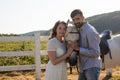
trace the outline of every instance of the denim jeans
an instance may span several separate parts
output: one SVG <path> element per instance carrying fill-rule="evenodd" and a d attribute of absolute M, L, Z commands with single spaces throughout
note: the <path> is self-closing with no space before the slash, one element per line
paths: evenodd
<path fill-rule="evenodd" d="M 78 80 L 99 80 L 100 68 L 94 67 L 92 68 L 90 68 L 85 70 L 81 73 L 79 73 L 79 77 Z"/>

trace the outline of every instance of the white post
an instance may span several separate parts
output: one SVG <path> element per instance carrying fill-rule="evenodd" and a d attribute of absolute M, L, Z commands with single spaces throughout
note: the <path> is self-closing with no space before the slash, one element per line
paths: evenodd
<path fill-rule="evenodd" d="M 41 69 L 40 68 L 41 60 L 40 53 L 41 55 L 40 50 L 40 33 L 39 32 L 35 32 L 35 66 L 36 76 L 36 80 L 41 80 Z"/>

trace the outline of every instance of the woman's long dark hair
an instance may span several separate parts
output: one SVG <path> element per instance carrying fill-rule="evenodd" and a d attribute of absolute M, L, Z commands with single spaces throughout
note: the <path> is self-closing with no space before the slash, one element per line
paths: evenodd
<path fill-rule="evenodd" d="M 66 27 L 67 30 L 67 24 L 63 21 L 57 21 L 52 29 L 52 32 L 50 34 L 50 38 L 49 39 L 56 37 L 57 33 L 56 31 L 59 24 L 64 24 Z"/>

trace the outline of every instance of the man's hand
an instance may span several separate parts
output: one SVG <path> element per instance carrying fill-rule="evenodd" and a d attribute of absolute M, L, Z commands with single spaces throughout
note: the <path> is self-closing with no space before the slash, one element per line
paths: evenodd
<path fill-rule="evenodd" d="M 69 47 L 73 48 L 75 50 L 79 51 L 79 45 L 76 40 L 74 43 L 73 41 L 69 41 L 68 46 Z"/>
<path fill-rule="evenodd" d="M 72 43 L 72 48 L 75 50 L 79 51 L 79 44 L 76 42 L 78 41 Z"/>

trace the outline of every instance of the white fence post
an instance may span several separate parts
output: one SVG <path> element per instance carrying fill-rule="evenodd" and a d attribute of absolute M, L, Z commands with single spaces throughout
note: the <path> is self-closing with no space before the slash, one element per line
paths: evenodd
<path fill-rule="evenodd" d="M 36 32 L 35 31 L 34 36 L 8 36 L 10 37 L 6 36 L 0 36 L 0 42 L 15 41 L 34 41 L 35 45 L 34 43 L 35 47 L 35 50 L 33 51 L 14 51 L 6 52 L 8 51 L 2 52 L 0 50 L 0 57 L 9 56 L 7 57 L 14 56 L 34 56 L 35 58 L 35 64 L 27 65 L 22 65 L 8 66 L 0 66 L 0 72 L 7 71 L 12 71 L 16 70 L 14 71 L 23 70 L 32 70 L 34 69 L 36 73 L 36 80 L 41 80 L 41 69 L 45 69 L 45 66 L 47 65 L 42 65 L 41 62 L 41 55 L 47 55 L 47 51 L 45 50 L 41 50 L 40 46 L 40 42 L 43 41 L 44 41 L 48 40 L 48 36 L 40 36 L 40 32 Z"/>
<path fill-rule="evenodd" d="M 40 33 L 38 32 L 33 33 L 35 34 L 35 66 L 36 76 L 36 80 L 41 80 L 41 71 L 40 66 L 41 62 L 40 51 Z"/>

